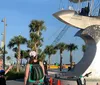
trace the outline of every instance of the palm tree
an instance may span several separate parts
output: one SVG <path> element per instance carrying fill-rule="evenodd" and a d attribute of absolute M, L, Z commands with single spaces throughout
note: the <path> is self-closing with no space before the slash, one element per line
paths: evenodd
<path fill-rule="evenodd" d="M 49 68 L 50 66 L 50 59 L 52 54 L 56 54 L 56 51 L 52 45 L 48 46 L 47 45 L 45 49 L 44 50 L 44 51 L 49 57 L 48 56 L 49 60 Z"/>
<path fill-rule="evenodd" d="M 18 52 L 18 48 L 16 47 L 15 46 L 12 50 L 17 53 Z"/>
<path fill-rule="evenodd" d="M 2 48 L 0 48 L 0 54 L 2 54 Z"/>
<path fill-rule="evenodd" d="M 20 63 L 22 66 L 22 60 L 24 57 L 25 50 L 21 50 L 20 52 L 21 58 L 20 56 L 21 61 Z"/>
<path fill-rule="evenodd" d="M 27 42 L 26 38 L 25 38 L 20 35 L 18 36 L 16 36 L 10 40 L 8 46 L 10 49 L 14 47 L 15 46 L 17 46 L 18 50 L 17 63 L 17 72 L 19 72 L 20 64 L 20 46 L 21 44 L 25 44 L 26 40 Z"/>
<path fill-rule="evenodd" d="M 44 21 L 34 20 L 32 20 L 29 26 L 30 28 L 30 32 L 36 32 L 36 33 L 39 37 L 41 35 L 41 31 L 46 29 L 45 24 L 44 26 Z"/>
<path fill-rule="evenodd" d="M 30 29 L 30 38 L 32 39 L 37 38 L 35 40 L 37 41 L 34 41 L 34 46 L 33 46 L 35 49 L 38 54 L 38 47 L 41 46 L 41 42 L 42 38 L 41 39 L 42 31 L 46 29 L 45 24 L 44 26 L 44 21 L 34 20 L 33 19 L 29 25 Z M 33 35 L 34 38 L 32 38 Z"/>
<path fill-rule="evenodd" d="M 60 50 L 60 71 L 62 71 L 62 54 L 65 49 L 67 49 L 67 45 L 64 43 L 62 42 L 58 44 L 55 46 L 55 49 Z"/>
<path fill-rule="evenodd" d="M 6 58 L 8 61 L 12 59 L 10 58 L 12 57 L 8 56 Z"/>
<path fill-rule="evenodd" d="M 78 49 L 77 45 L 76 45 L 72 43 L 70 45 L 69 43 L 67 50 L 70 51 L 70 64 L 71 66 L 70 67 L 72 68 L 72 64 L 73 60 L 72 53 L 74 50 Z"/>
<path fill-rule="evenodd" d="M 17 60 L 18 52 L 18 48 L 16 47 L 15 46 L 12 50 L 15 52 L 15 56 L 14 56 Z M 23 52 L 25 50 L 21 50 L 20 48 L 20 54 L 21 58 L 20 56 L 21 62 L 22 65 Z"/>
<path fill-rule="evenodd" d="M 40 61 L 44 61 L 46 56 L 47 55 L 43 52 L 41 52 L 40 54 L 39 52 L 38 58 Z"/>
<path fill-rule="evenodd" d="M 28 64 L 28 59 L 30 58 L 29 54 L 29 50 L 21 50 L 21 59 L 25 58 L 27 61 Z M 22 60 L 21 63 L 22 65 Z"/>
<path fill-rule="evenodd" d="M 24 58 L 25 54 L 25 50 L 21 50 L 20 48 L 20 54 L 21 58 L 20 56 L 21 61 L 20 64 L 22 64 L 22 59 Z M 15 47 L 12 49 L 15 53 L 15 56 L 14 56 L 17 60 L 18 53 L 18 49 L 19 48 Z"/>
<path fill-rule="evenodd" d="M 40 47 L 42 43 L 40 43 L 44 40 L 42 38 L 35 33 L 31 32 L 33 33 L 30 33 L 31 42 L 33 42 L 33 45 L 32 50 L 34 50 L 38 52 L 37 46 L 38 47 L 40 44 Z"/>
<path fill-rule="evenodd" d="M 4 52 L 4 48 L 0 48 L 0 54 L 1 56 Z M 9 52 L 5 51 L 5 55 L 6 54 Z"/>
<path fill-rule="evenodd" d="M 35 50 L 34 46 L 33 48 L 34 44 L 34 41 L 30 40 L 28 40 L 27 43 L 27 47 L 31 49 L 31 50 Z"/>
<path fill-rule="evenodd" d="M 86 45 L 82 45 L 82 48 L 83 54 L 86 50 Z"/>
<path fill-rule="evenodd" d="M 17 60 L 18 52 L 18 47 L 13 47 L 12 51 L 14 51 L 15 52 L 14 56 Z"/>
<path fill-rule="evenodd" d="M 9 56 L 7 56 L 6 59 L 7 60 L 6 63 L 7 61 L 6 65 L 11 65 L 12 61 L 11 62 L 11 57 Z"/>
<path fill-rule="evenodd" d="M 25 50 L 24 53 L 23 57 L 24 55 L 24 57 L 27 61 L 27 63 L 29 63 L 28 60 L 30 58 L 29 54 L 29 50 Z"/>

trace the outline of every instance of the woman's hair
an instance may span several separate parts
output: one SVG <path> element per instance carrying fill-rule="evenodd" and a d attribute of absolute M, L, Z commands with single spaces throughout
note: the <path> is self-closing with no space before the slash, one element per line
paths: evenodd
<path fill-rule="evenodd" d="M 34 56 L 31 56 L 29 62 L 29 64 L 33 64 L 35 59 L 36 60 L 37 60 L 37 56 L 33 57 Z"/>

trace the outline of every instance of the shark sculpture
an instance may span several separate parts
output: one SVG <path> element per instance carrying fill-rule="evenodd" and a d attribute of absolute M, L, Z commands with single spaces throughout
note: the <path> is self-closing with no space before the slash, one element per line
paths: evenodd
<path fill-rule="evenodd" d="M 78 36 L 82 38 L 85 42 L 86 46 L 86 50 L 84 54 L 82 59 L 79 62 L 72 70 L 65 73 L 63 74 L 66 76 L 77 76 L 79 77 L 80 75 L 84 75 L 83 76 L 87 74 L 87 73 L 91 73 L 91 75 L 87 78 L 94 79 L 100 79 L 100 67 L 99 69 L 100 63 L 100 17 L 96 16 L 90 17 L 91 16 L 86 16 L 78 15 L 75 11 L 71 10 L 62 10 L 60 11 L 55 13 L 52 15 L 62 22 L 64 22 L 64 23 L 69 25 L 80 29 L 76 34 L 76 36 Z M 64 75 L 61 73 L 60 73 L 60 74 Z"/>
<path fill-rule="evenodd" d="M 98 16 L 94 16 L 88 17 L 90 16 L 84 16 L 77 14 L 77 12 L 73 10 L 62 10 L 60 11 L 59 11 L 53 14 L 54 18 L 55 17 L 62 22 L 65 22 L 63 23 L 68 24 L 72 26 L 77 28 L 84 29 L 92 25 L 100 25 L 100 17 Z"/>

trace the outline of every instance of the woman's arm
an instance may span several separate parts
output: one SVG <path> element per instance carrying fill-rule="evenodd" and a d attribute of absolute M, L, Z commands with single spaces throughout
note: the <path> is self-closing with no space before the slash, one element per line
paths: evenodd
<path fill-rule="evenodd" d="M 42 62 L 39 62 L 39 63 L 42 68 L 44 74 L 45 76 L 45 71 L 44 66 Z"/>
<path fill-rule="evenodd" d="M 30 65 L 28 64 L 26 65 L 25 74 L 24 81 L 24 85 L 26 85 L 29 74 L 29 69 Z"/>
<path fill-rule="evenodd" d="M 5 70 L 5 74 L 6 74 L 11 70 L 13 66 L 12 65 L 8 67 L 9 68 Z"/>

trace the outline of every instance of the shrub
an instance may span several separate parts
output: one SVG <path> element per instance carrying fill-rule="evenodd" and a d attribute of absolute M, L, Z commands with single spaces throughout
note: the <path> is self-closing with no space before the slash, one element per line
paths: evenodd
<path fill-rule="evenodd" d="M 6 78 L 8 80 L 14 80 L 24 78 L 24 72 L 19 72 L 11 71 L 7 73 Z"/>

